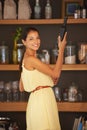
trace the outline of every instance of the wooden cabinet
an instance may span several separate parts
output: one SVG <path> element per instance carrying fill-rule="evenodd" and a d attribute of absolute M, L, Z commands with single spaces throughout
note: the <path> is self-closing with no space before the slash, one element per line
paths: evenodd
<path fill-rule="evenodd" d="M 0 26 L 3 26 L 4 28 L 8 25 L 9 26 L 17 26 L 15 25 L 20 26 L 20 25 L 23 26 L 29 25 L 38 26 L 43 27 L 45 25 L 49 25 L 51 28 L 51 26 L 60 25 L 63 23 L 63 19 L 51 19 L 47 20 L 43 19 L 37 20 L 32 19 L 28 20 L 0 20 Z M 74 103 L 66 102 L 57 102 L 59 112 L 87 112 L 87 102 L 72 102 Z M 26 110 L 26 108 L 27 102 L 0 102 L 0 112 L 25 112 Z M 87 64 L 79 64 L 67 65 L 63 64 L 62 71 L 63 72 L 71 72 L 72 74 L 73 70 L 76 74 L 78 71 L 81 75 L 82 72 L 87 72 Z M 6 72 L 7 73 L 12 72 L 14 76 L 14 72 L 18 72 L 19 70 L 19 65 L 17 64 L 18 65 L 10 64 L 0 64 L 0 73 Z M 74 25 L 77 26 L 81 27 L 79 26 L 86 25 L 87 27 L 87 19 L 68 19 L 68 25 L 70 26 Z M 55 65 L 51 65 L 52 68 Z M 78 33 L 77 35 L 79 35 Z M 86 35 L 85 33 L 84 35 Z"/>
<path fill-rule="evenodd" d="M 52 25 L 57 24 L 61 24 L 63 23 L 63 19 L 55 19 L 43 20 L 45 19 L 38 20 L 34 20 L 30 19 L 32 20 L 0 20 L 0 25 L 27 25 L 25 24 L 29 25 L 33 24 L 34 25 L 43 25 L 48 24 Z M 87 103 L 86 102 L 80 103 L 76 103 L 72 104 L 76 106 L 72 109 L 71 108 L 71 103 L 66 103 L 60 102 L 58 103 L 59 109 L 59 111 L 82 111 L 86 111 L 87 107 Z M 7 103 L 3 102 L 5 103 L 0 103 L 0 111 L 15 111 L 13 110 L 18 111 L 25 111 L 26 106 L 26 102 L 24 103 L 18 103 L 12 102 L 14 103 L 8 103 L 10 102 Z M 79 64 L 67 65 L 63 64 L 62 71 L 87 71 L 87 64 Z M 19 71 L 19 65 L 17 64 L 18 65 L 10 64 L 0 64 L 0 71 Z M 68 24 L 72 25 L 72 24 L 76 25 L 74 24 L 87 24 L 87 19 L 68 19 Z M 82 110 L 81 104 L 85 106 L 84 107 Z M 64 106 L 64 105 L 69 107 L 65 109 L 67 110 L 64 109 L 66 108 L 62 106 Z M 15 108 L 16 107 L 13 107 L 16 103 L 16 106 L 19 106 Z M 51 67 L 53 66 L 55 65 L 51 65 Z M 12 106 L 12 109 L 11 107 Z"/>

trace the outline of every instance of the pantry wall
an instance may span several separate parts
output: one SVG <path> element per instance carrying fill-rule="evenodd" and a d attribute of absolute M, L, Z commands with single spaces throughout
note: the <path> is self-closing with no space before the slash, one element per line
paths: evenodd
<path fill-rule="evenodd" d="M 13 42 L 12 36 L 14 31 L 16 30 L 16 28 L 20 26 L 23 30 L 27 27 L 35 27 L 40 31 L 41 39 L 41 46 L 40 50 L 44 49 L 48 49 L 51 52 L 52 49 L 54 48 L 57 41 L 57 37 L 59 32 L 60 27 L 63 21 L 58 23 L 54 21 L 56 21 L 56 19 L 60 19 L 61 21 L 61 8 L 57 8 L 60 7 L 61 7 L 62 3 L 55 0 L 55 2 L 50 1 L 53 4 L 53 22 L 50 25 L 49 19 L 47 22 L 49 23 L 45 23 L 45 19 L 42 21 L 44 21 L 41 25 L 41 21 L 37 20 L 32 25 L 32 21 L 31 23 L 26 23 L 23 19 L 22 23 L 22 25 L 20 21 L 16 22 L 13 22 L 13 19 L 10 25 L 8 19 L 7 21 L 4 25 L 4 20 L 0 21 L 0 43 L 1 45 L 2 41 L 6 41 L 6 43 L 9 47 L 10 51 L 10 55 L 12 54 Z M 61 76 L 59 81 L 58 85 L 63 91 L 63 88 L 67 88 L 71 85 L 72 81 L 76 83 L 78 86 L 83 92 L 83 102 L 87 103 L 87 83 L 86 79 L 87 75 L 87 69 L 80 70 L 81 69 L 76 70 L 72 69 L 71 70 L 65 69 L 67 70 L 62 70 Z M 87 42 L 87 38 L 86 33 L 87 35 L 87 19 L 84 19 L 85 22 L 80 22 L 80 24 L 77 20 L 77 24 L 73 22 L 74 23 L 69 22 L 69 23 L 67 26 L 67 31 L 68 35 L 67 37 L 67 41 L 71 41 L 75 43 L 76 45 L 80 43 L 81 42 Z M 66 111 L 68 112 L 63 111 L 59 111 L 61 127 L 62 127 L 62 130 L 71 130 L 73 126 L 74 120 L 76 116 L 85 115 L 87 114 L 87 112 L 79 112 L 80 107 L 79 109 L 78 107 L 78 111 L 75 112 L 75 111 L 70 112 L 70 110 Z M 17 120 L 18 123 L 19 121 L 20 130 L 25 130 L 26 128 L 26 122 L 25 111 L 27 110 L 20 111 L 14 110 L 16 111 L 4 111 L 4 109 L 0 111 L 0 116 L 5 116 L 10 117 Z M 18 69 L 16 70 L 3 70 L 1 66 L 0 67 L 0 81 L 4 80 L 3 81 L 5 82 L 19 80 L 20 74 Z M 32 9 L 35 1 L 30 1 L 30 4 L 32 5 Z M 41 1 L 41 4 L 45 5 L 46 0 L 45 1 Z M 12 61 L 10 56 L 10 64 L 12 64 Z M 42 18 L 44 18 L 44 15 L 42 15 Z M 0 103 L 0 106 L 4 104 Z M 33 17 L 33 13 L 32 16 L 32 18 L 34 21 Z M 78 61 L 77 59 L 77 63 L 78 65 Z M 57 11 L 54 10 L 57 9 Z M 16 106 L 15 102 L 14 103 Z M 68 123 L 67 121 L 68 118 Z M 85 67 L 87 68 L 87 66 Z M 28 93 L 27 94 L 28 96 Z M 20 105 L 20 102 L 19 103 Z M 73 106 L 73 103 L 72 104 Z"/>

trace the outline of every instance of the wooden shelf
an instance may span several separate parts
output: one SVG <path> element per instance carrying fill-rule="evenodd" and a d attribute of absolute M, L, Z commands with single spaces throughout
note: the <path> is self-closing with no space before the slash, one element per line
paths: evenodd
<path fill-rule="evenodd" d="M 87 112 L 87 102 L 59 102 L 57 103 L 58 109 L 61 113 L 62 112 Z"/>
<path fill-rule="evenodd" d="M 71 65 L 63 65 L 63 66 L 62 70 L 65 71 L 80 71 L 78 70 L 83 71 L 87 70 L 87 64 L 73 64 Z"/>
<path fill-rule="evenodd" d="M 87 70 L 87 64 L 77 64 L 67 65 L 63 64 L 62 70 L 65 71 L 83 71 Z M 0 64 L 0 71 L 19 71 L 19 65 L 17 64 L 18 65 L 14 64 Z M 51 65 L 51 67 L 54 67 L 54 65 Z"/>
<path fill-rule="evenodd" d="M 27 20 L 0 20 L 0 24 L 3 25 L 9 25 L 7 24 L 12 25 L 18 24 L 16 25 L 21 24 L 40 24 L 38 25 L 43 24 L 59 24 L 63 23 L 63 19 L 40 19 L 38 20 L 34 19 L 31 19 Z M 85 19 L 68 19 L 68 24 L 87 24 L 87 18 Z"/>
<path fill-rule="evenodd" d="M 18 65 L 14 64 L 0 64 L 0 71 L 18 71 L 19 69 L 19 65 L 17 64 Z"/>
<path fill-rule="evenodd" d="M 58 110 L 60 112 L 87 112 L 87 102 L 57 102 Z M 0 102 L 0 111 L 3 112 L 25 112 L 26 110 L 27 102 Z"/>

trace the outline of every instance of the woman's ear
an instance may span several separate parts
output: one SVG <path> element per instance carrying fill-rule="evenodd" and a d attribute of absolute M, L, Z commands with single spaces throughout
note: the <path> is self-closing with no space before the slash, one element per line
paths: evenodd
<path fill-rule="evenodd" d="M 22 42 L 25 46 L 25 42 L 22 38 Z"/>

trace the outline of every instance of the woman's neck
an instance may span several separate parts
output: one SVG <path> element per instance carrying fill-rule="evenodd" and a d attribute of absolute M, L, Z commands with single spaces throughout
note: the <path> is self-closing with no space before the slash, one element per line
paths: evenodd
<path fill-rule="evenodd" d="M 25 53 L 26 56 L 35 56 L 36 58 L 36 51 L 28 50 L 26 50 Z"/>

